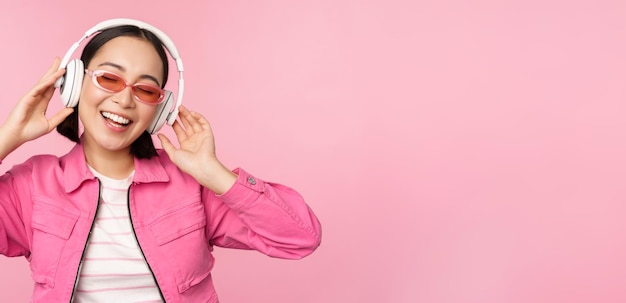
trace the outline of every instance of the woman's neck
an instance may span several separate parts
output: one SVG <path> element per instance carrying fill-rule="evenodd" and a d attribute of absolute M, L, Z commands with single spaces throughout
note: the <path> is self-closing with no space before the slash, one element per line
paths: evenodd
<path fill-rule="evenodd" d="M 134 169 L 134 157 L 130 154 L 130 150 L 128 149 L 117 151 L 112 151 L 100 149 L 95 150 L 85 145 L 84 150 L 85 158 L 88 164 L 94 169 L 103 175 L 115 179 L 123 179 L 129 176 Z"/>

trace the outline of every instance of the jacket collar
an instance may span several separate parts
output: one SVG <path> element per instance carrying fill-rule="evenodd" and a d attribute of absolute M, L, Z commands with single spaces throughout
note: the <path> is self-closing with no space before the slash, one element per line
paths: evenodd
<path fill-rule="evenodd" d="M 66 155 L 61 158 L 61 166 L 64 172 L 64 183 L 65 191 L 69 193 L 75 190 L 86 180 L 93 180 L 95 177 L 88 167 L 85 157 L 82 143 L 75 145 Z M 142 159 L 134 158 L 135 171 L 133 181 L 135 183 L 168 182 L 169 178 L 164 167 L 160 160 L 161 154 L 150 159 Z"/>

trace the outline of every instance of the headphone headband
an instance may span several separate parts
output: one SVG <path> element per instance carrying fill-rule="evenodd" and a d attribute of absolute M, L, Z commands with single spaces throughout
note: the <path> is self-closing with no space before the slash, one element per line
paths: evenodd
<path fill-rule="evenodd" d="M 184 72 L 184 67 L 177 49 L 170 37 L 162 31 L 155 27 L 147 23 L 138 20 L 125 18 L 117 18 L 103 21 L 97 24 L 85 32 L 84 36 L 72 45 L 72 46 L 68 51 L 61 62 L 61 68 L 65 68 L 70 59 L 69 58 L 75 51 L 83 40 L 88 38 L 98 32 L 118 26 L 127 25 L 132 25 L 149 31 L 156 35 L 161 41 L 170 55 L 175 60 L 178 72 Z"/>

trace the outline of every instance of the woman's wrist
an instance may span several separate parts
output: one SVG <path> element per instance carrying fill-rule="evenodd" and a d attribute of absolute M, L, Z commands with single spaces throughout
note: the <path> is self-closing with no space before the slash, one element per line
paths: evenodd
<path fill-rule="evenodd" d="M 13 151 L 20 145 L 16 141 L 15 135 L 8 131 L 4 126 L 0 126 L 0 160 L 3 160 Z"/>
<path fill-rule="evenodd" d="M 229 190 L 233 185 L 236 181 L 237 175 L 223 165 L 219 161 L 215 161 L 209 163 L 202 169 L 198 178 L 196 178 L 198 182 L 207 188 L 219 195 L 223 194 Z"/>

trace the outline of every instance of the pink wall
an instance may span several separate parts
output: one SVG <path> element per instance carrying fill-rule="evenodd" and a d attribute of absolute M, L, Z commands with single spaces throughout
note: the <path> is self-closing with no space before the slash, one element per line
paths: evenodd
<path fill-rule="evenodd" d="M 265 178 L 289 184 L 301 192 L 320 217 L 324 228 L 323 244 L 316 253 L 301 261 L 275 260 L 252 252 L 217 249 L 215 279 L 222 302 L 378 302 L 409 303 L 626 302 L 625 178 L 626 172 L 626 89 L 626 6 L 623 1 L 488 0 L 392 1 L 191 1 L 183 7 L 175 6 L 182 1 L 108 1 L 109 6 L 94 8 L 90 1 L 29 1 L 4 4 L 0 10 L 3 97 L 6 111 L 33 84 L 55 56 L 61 56 L 84 31 L 105 17 L 136 17 L 160 27 L 174 39 L 186 64 L 186 105 L 205 113 L 215 128 L 219 153 L 228 166 L 241 166 Z M 4 302 L 27 302 L 31 289 L 27 261 L 0 257 L 0 291 Z M 60 136 L 51 135 L 23 147 L 4 161 L 3 169 L 43 150 L 60 155 L 70 147 Z"/>

